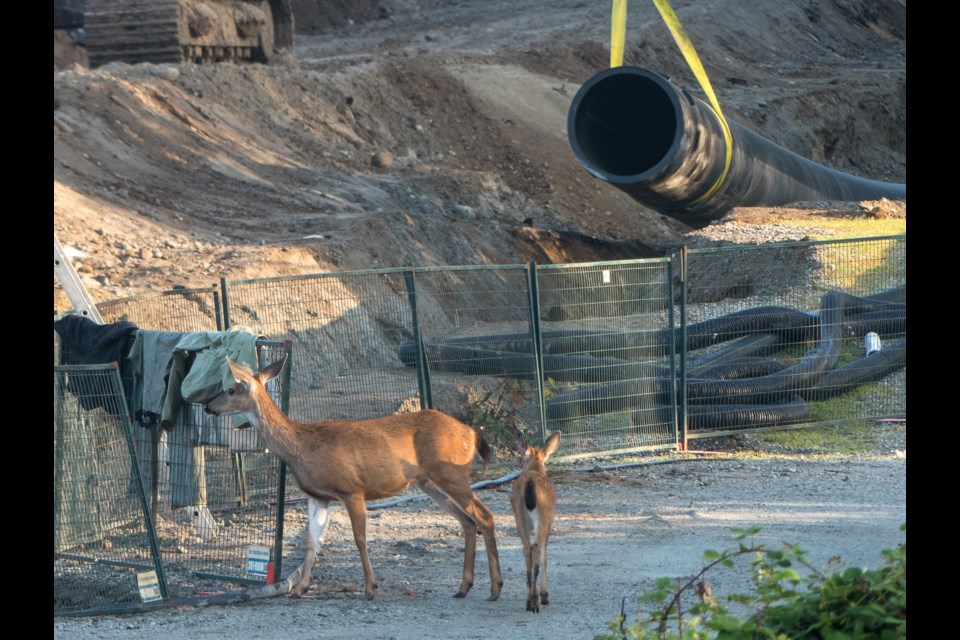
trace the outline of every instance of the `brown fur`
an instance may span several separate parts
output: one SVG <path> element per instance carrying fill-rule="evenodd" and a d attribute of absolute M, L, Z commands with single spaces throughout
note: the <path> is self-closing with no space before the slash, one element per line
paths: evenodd
<path fill-rule="evenodd" d="M 237 382 L 206 404 L 206 412 L 216 415 L 247 413 L 269 449 L 289 468 L 301 489 L 309 496 L 310 521 L 307 532 L 306 557 L 297 571 L 288 578 L 291 592 L 298 596 L 309 588 L 311 572 L 330 517 L 329 502 L 341 501 L 347 509 L 364 571 L 366 598 L 373 598 L 377 584 L 366 550 L 366 501 L 394 496 L 414 483 L 455 516 L 462 526 L 465 544 L 463 574 L 457 597 L 464 597 L 472 587 L 478 528 L 484 537 L 491 581 L 490 601 L 498 598 L 502 584 L 492 513 L 470 489 L 472 463 L 479 453 L 486 469 L 490 449 L 476 430 L 441 412 L 428 410 L 357 421 L 341 420 L 301 423 L 289 419 L 273 401 L 264 385 L 282 371 L 286 358 L 266 367 L 255 375 L 228 359 Z"/>
<path fill-rule="evenodd" d="M 518 436 L 517 446 L 522 455 L 522 472 L 513 485 L 511 496 L 511 506 L 515 517 L 518 534 L 522 542 L 526 567 L 527 593 L 526 610 L 538 613 L 541 605 L 549 605 L 547 571 L 547 545 L 555 515 L 556 499 L 556 489 L 545 472 L 545 463 L 551 454 L 558 449 L 560 441 L 560 432 L 553 433 L 546 441 L 542 449 L 529 445 L 522 431 Z"/>

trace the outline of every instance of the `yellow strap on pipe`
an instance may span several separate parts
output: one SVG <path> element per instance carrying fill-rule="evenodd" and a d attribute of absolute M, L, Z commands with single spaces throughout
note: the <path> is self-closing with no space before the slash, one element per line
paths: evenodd
<path fill-rule="evenodd" d="M 724 167 L 722 172 L 715 184 L 702 196 L 690 206 L 695 207 L 705 202 L 716 193 L 728 174 L 732 159 L 732 136 L 728 123 L 723 115 L 719 104 L 706 73 L 692 43 L 683 30 L 678 18 L 666 0 L 652 0 L 655 5 L 692 71 L 699 82 L 711 105 L 718 117 L 723 129 L 726 148 Z M 613 56 L 613 42 L 610 49 Z M 615 10 L 618 3 L 614 0 Z"/>
<path fill-rule="evenodd" d="M 626 22 L 627 0 L 613 0 L 612 12 L 611 29 L 610 64 L 611 68 L 622 66 L 623 62 Z"/>

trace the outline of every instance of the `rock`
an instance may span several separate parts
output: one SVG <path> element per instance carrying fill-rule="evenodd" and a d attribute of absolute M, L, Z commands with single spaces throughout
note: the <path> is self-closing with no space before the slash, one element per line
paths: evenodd
<path fill-rule="evenodd" d="M 388 169 L 394 166 L 394 157 L 391 152 L 383 150 L 378 152 L 371 157 L 371 165 L 375 167 Z"/>
<path fill-rule="evenodd" d="M 177 67 L 169 65 L 154 65 L 149 70 L 150 74 L 165 80 L 171 81 L 176 79 L 180 76 L 180 72 Z"/>

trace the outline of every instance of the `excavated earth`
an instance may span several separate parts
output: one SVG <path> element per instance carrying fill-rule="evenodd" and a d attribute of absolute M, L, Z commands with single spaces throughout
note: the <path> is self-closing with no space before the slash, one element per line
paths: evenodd
<path fill-rule="evenodd" d="M 54 33 L 54 231 L 95 302 L 151 291 L 211 285 L 220 278 L 249 278 L 398 266 L 543 263 L 651 257 L 681 243 L 757 243 L 801 238 L 805 230 L 776 224 L 781 217 L 808 216 L 811 227 L 826 216 L 906 217 L 905 202 L 796 203 L 785 207 L 737 208 L 722 223 L 697 231 L 648 209 L 586 173 L 570 150 L 565 127 L 569 105 L 580 84 L 609 66 L 610 3 L 516 0 L 371 0 L 294 2 L 298 28 L 293 59 L 277 66 L 109 64 L 91 70 L 82 47 L 64 32 Z M 700 567 L 702 550 L 731 547 L 730 527 L 761 525 L 760 541 L 773 546 L 787 540 L 813 550 L 817 564 L 839 554 L 845 563 L 876 566 L 882 550 L 902 542 L 906 510 L 905 427 L 886 424 L 876 446 L 855 456 L 824 456 L 815 451 L 768 450 L 765 458 L 707 459 L 593 472 L 558 464 L 553 474 L 559 489 L 558 523 L 551 549 L 551 604 L 537 616 L 523 610 L 523 563 L 508 506 L 509 485 L 479 492 L 496 514 L 506 584 L 499 602 L 485 602 L 489 584 L 481 541 L 475 590 L 464 600 L 454 600 L 462 543 L 456 521 L 424 502 L 380 512 L 370 518 L 371 557 L 382 587 L 374 602 L 363 601 L 360 566 L 344 513 L 336 514 L 307 599 L 277 597 L 228 606 L 186 607 L 139 615 L 54 618 L 54 636 L 65 640 L 103 638 L 285 637 L 304 632 L 326 638 L 590 638 L 622 609 L 633 616 L 635 596 L 660 576 L 686 577 Z M 906 182 L 906 0 L 687 0 L 672 3 L 711 79 L 725 114 L 792 152 L 847 173 L 897 183 Z M 625 63 L 666 73 L 699 96 L 698 86 L 652 3 L 633 2 L 628 9 Z M 743 574 L 715 577 L 714 594 L 747 589 Z M 730 454 L 756 444 L 744 438 L 721 443 Z M 71 308 L 55 277 L 54 310 Z"/>
<path fill-rule="evenodd" d="M 645 208 L 615 188 L 591 178 L 573 155 L 566 135 L 566 112 L 579 85 L 609 65 L 610 6 L 568 0 L 551 3 L 549 12 L 538 2 L 367 1 L 354 3 L 301 2 L 298 34 L 294 62 L 273 66 L 109 64 L 92 70 L 83 65 L 83 51 L 63 32 L 55 32 L 54 113 L 54 229 L 96 302 L 147 291 L 208 285 L 218 280 L 413 265 L 550 263 L 660 256 L 663 247 L 704 238 L 680 223 Z M 906 178 L 905 3 L 899 1 L 761 2 L 678 2 L 675 8 L 707 71 L 725 114 L 791 151 L 850 174 L 901 184 Z M 624 62 L 668 74 L 696 95 L 699 87 L 655 9 L 647 3 L 630 4 Z M 845 202 L 838 211 L 859 216 L 876 208 Z M 54 280 L 54 309 L 68 309 L 71 305 Z"/>

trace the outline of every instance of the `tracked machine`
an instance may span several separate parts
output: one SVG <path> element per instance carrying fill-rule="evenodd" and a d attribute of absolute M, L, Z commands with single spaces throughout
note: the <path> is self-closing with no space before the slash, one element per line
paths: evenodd
<path fill-rule="evenodd" d="M 264 63 L 275 62 L 292 53 L 294 28 L 291 0 L 85 0 L 83 23 L 89 66 L 94 67 L 114 61 L 133 63 L 144 62 L 201 63 L 226 61 Z"/>

